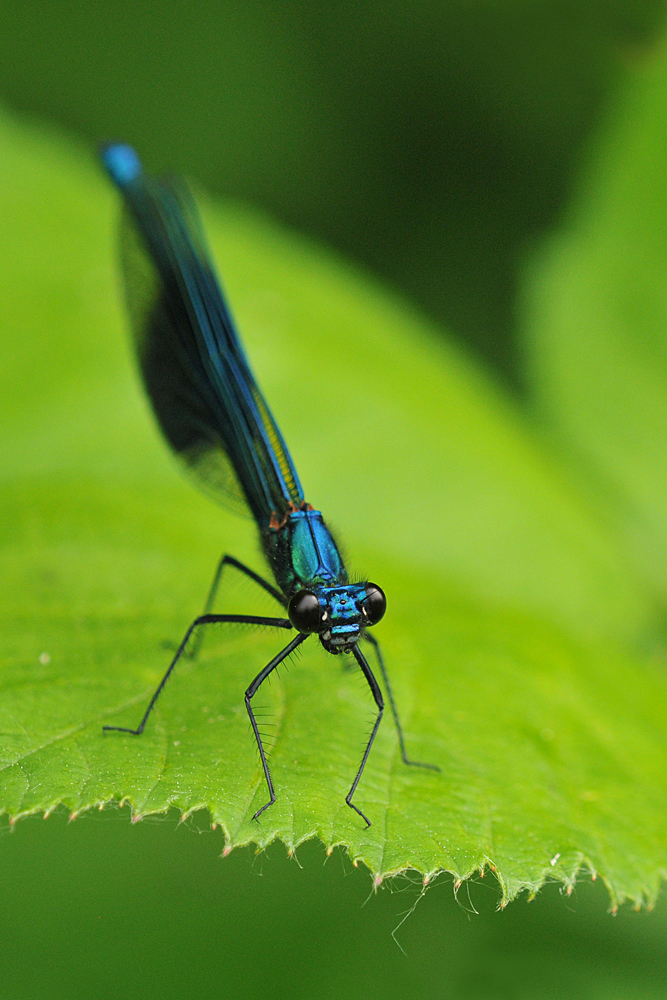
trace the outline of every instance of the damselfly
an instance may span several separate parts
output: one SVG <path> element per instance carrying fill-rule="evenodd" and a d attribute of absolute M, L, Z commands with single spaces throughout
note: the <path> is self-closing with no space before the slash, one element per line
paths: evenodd
<path fill-rule="evenodd" d="M 394 718 L 403 761 L 409 765 L 439 769 L 409 759 L 381 650 L 368 628 L 377 624 L 386 612 L 386 597 L 375 583 L 351 583 L 338 548 L 319 511 L 306 502 L 295 467 L 278 428 L 252 374 L 212 267 L 196 206 L 183 182 L 147 177 L 133 148 L 115 143 L 102 150 L 104 165 L 124 196 L 123 267 L 127 303 L 141 372 L 160 426 L 171 448 L 203 487 L 217 497 L 247 504 L 254 518 L 275 585 L 230 555 L 220 558 L 203 613 L 191 623 L 136 729 L 106 725 L 104 729 L 140 735 L 167 681 L 195 632 L 212 623 L 236 623 L 297 631 L 296 636 L 258 673 L 245 692 L 245 704 L 259 752 L 270 799 L 254 815 L 255 821 L 276 798 L 265 749 L 252 706 L 253 697 L 272 672 L 311 635 L 316 634 L 325 650 L 333 654 L 352 653 L 367 682 L 378 712 L 346 802 L 370 827 L 370 819 L 352 802 L 382 718 L 384 706 L 382 691 L 358 643 L 364 638 L 373 647 Z M 243 573 L 272 596 L 287 612 L 287 617 L 211 613 L 226 566 Z"/>

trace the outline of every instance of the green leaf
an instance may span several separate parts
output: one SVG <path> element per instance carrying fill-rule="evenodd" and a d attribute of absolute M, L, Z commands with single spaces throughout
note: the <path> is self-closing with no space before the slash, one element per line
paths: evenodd
<path fill-rule="evenodd" d="M 664 42 L 645 65 L 634 71 L 602 129 L 569 221 L 533 263 L 529 279 L 525 325 L 534 398 L 542 416 L 573 454 L 623 533 L 628 550 L 639 570 L 664 601 L 667 591 L 667 184 L 667 47 Z"/>
<path fill-rule="evenodd" d="M 142 737 L 101 733 L 102 724 L 135 724 L 186 627 L 199 610 L 219 552 L 227 550 L 263 569 L 252 525 L 217 509 L 181 480 L 152 422 L 128 353 L 114 275 L 115 197 L 91 158 L 62 140 L 3 118 L 0 122 L 0 285 L 2 353 L 0 476 L 2 491 L 1 608 L 0 807 L 14 817 L 64 806 L 75 813 L 113 801 L 129 801 L 136 818 L 177 806 L 184 814 L 205 807 L 224 829 L 228 846 L 281 839 L 291 847 L 312 836 L 344 846 L 379 877 L 411 867 L 428 876 L 444 868 L 462 878 L 487 865 L 495 867 L 506 899 L 551 877 L 571 883 L 581 866 L 602 874 L 615 899 L 654 899 L 666 863 L 665 838 L 667 684 L 662 671 L 622 650 L 655 629 L 652 607 L 616 544 L 541 443 L 532 437 L 506 399 L 420 317 L 371 280 L 255 213 L 233 206 L 207 205 L 206 222 L 254 367 L 297 462 L 308 496 L 340 530 L 351 567 L 383 584 L 390 609 L 379 630 L 412 754 L 441 765 L 442 774 L 403 768 L 390 718 L 385 719 L 355 800 L 374 820 L 368 831 L 344 802 L 372 719 L 370 697 L 360 675 L 310 641 L 278 682 L 257 696 L 275 733 L 272 767 L 279 800 L 256 824 L 250 818 L 267 797 L 244 710 L 243 691 L 279 645 L 274 635 L 237 629 L 208 634 L 199 663 L 178 668 Z M 230 579 L 222 607 L 261 613 L 270 601 L 243 579 Z"/>

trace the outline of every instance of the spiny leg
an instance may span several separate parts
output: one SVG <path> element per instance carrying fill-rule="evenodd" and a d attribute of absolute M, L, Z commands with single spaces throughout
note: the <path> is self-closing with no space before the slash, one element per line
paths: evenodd
<path fill-rule="evenodd" d="M 277 654 L 255 678 L 249 686 L 245 693 L 245 704 L 251 723 L 259 752 L 270 797 L 269 801 L 265 804 L 254 814 L 253 819 L 257 820 L 263 811 L 275 802 L 276 797 L 270 772 L 257 722 L 251 706 L 251 700 L 257 692 L 261 685 L 276 667 L 304 641 L 308 638 L 307 634 L 299 633 L 281 652 Z"/>
<path fill-rule="evenodd" d="M 384 712 L 384 703 L 381 691 L 369 665 L 356 644 L 352 651 L 368 683 L 375 702 L 378 708 L 378 714 L 354 781 L 346 798 L 346 803 L 367 823 L 367 828 L 371 826 L 371 822 L 365 815 L 351 800 L 359 782 L 364 769 Z"/>
<path fill-rule="evenodd" d="M 202 615 L 210 614 L 220 585 L 225 565 L 228 565 L 236 569 L 251 579 L 277 600 L 284 608 L 286 604 L 285 599 L 279 590 L 249 567 L 230 555 L 224 554 L 219 561 L 207 596 Z M 200 630 L 196 635 L 189 652 L 185 654 L 189 659 L 195 660 L 198 655 L 203 638 L 203 634 Z"/>
<path fill-rule="evenodd" d="M 407 756 L 403 731 L 399 718 L 392 690 L 378 641 L 370 634 L 367 632 L 365 638 L 373 645 L 386 689 L 397 732 L 402 759 L 406 765 L 426 768 L 440 772 L 440 767 L 436 765 L 412 760 Z"/>
<path fill-rule="evenodd" d="M 246 575 L 274 597 L 282 606 L 286 606 L 285 598 L 277 588 L 243 563 L 228 554 L 224 554 L 219 561 L 207 598 L 203 614 L 210 613 L 217 593 L 225 566 L 229 565 Z"/>
<path fill-rule="evenodd" d="M 152 710 L 177 663 L 181 657 L 194 630 L 200 626 L 216 623 L 230 623 L 256 625 L 263 625 L 291 630 L 292 626 L 288 619 L 263 617 L 247 615 L 231 614 L 218 615 L 214 614 L 204 614 L 195 619 L 188 629 L 173 658 L 167 670 L 154 693 L 139 725 L 136 729 L 124 727 L 104 725 L 103 731 L 117 731 L 140 735 L 143 731 Z"/>

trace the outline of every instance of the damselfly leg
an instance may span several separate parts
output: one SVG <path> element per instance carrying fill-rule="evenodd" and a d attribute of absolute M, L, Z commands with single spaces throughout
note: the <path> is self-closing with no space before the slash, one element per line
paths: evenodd
<path fill-rule="evenodd" d="M 254 815 L 252 819 L 257 820 L 263 811 L 275 802 L 275 792 L 263 744 L 255 716 L 252 710 L 251 701 L 263 683 L 278 665 L 298 647 L 308 636 L 300 632 L 283 650 L 274 657 L 256 677 L 245 692 L 245 703 L 257 744 L 270 797 L 269 801 L 262 806 Z"/>
<path fill-rule="evenodd" d="M 384 703 L 381 691 L 376 679 L 368 663 L 356 644 L 352 651 L 368 683 L 378 710 L 377 716 L 363 755 L 361 763 L 346 799 L 346 803 L 366 822 L 367 828 L 371 826 L 371 822 L 367 817 L 351 800 L 361 778 L 384 712 Z"/>
<path fill-rule="evenodd" d="M 395 702 L 391 685 L 389 679 L 379 643 L 373 635 L 367 632 L 365 638 L 374 648 L 386 690 L 396 728 L 402 759 L 405 765 L 425 768 L 440 772 L 441 769 L 436 765 L 417 761 L 410 759 L 407 754 L 402 726 L 399 717 Z"/>
<path fill-rule="evenodd" d="M 125 727 L 104 725 L 103 731 L 116 731 L 139 735 L 143 732 L 147 721 L 160 695 L 173 671 L 184 652 L 191 636 L 195 629 L 205 625 L 223 623 L 245 624 L 256 626 L 266 626 L 291 630 L 292 626 L 288 619 L 264 617 L 234 614 L 204 614 L 194 620 L 188 629 L 173 658 L 167 670 L 155 691 L 140 723 L 136 729 Z"/>
<path fill-rule="evenodd" d="M 250 568 L 231 555 L 223 554 L 218 563 L 207 597 L 202 614 L 206 615 L 211 614 L 222 579 L 225 566 L 234 568 L 248 577 L 270 594 L 283 608 L 286 604 L 285 599 L 278 589 Z M 203 633 L 200 629 L 195 635 L 189 650 L 185 654 L 188 659 L 196 660 L 203 640 Z"/>

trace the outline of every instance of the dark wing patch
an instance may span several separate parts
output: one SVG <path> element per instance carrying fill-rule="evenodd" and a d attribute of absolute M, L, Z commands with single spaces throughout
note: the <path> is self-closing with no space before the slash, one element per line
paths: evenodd
<path fill-rule="evenodd" d="M 250 517 L 248 504 L 218 431 L 213 394 L 208 380 L 192 355 L 183 348 L 173 307 L 165 294 L 161 278 L 138 232 L 130 211 L 126 207 L 121 225 L 121 258 L 127 304 L 133 338 L 145 386 L 162 430 L 184 469 L 205 492 L 224 507 L 237 514 Z"/>

